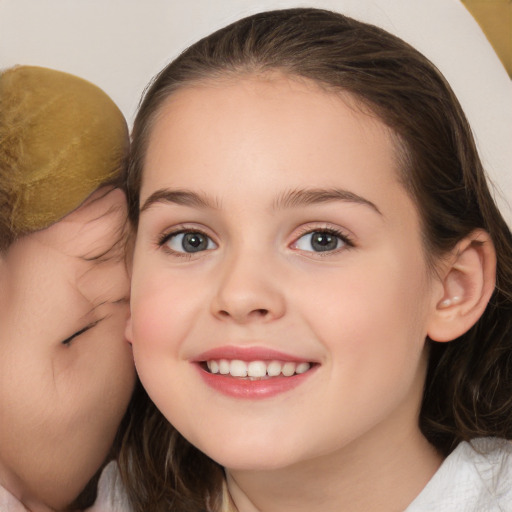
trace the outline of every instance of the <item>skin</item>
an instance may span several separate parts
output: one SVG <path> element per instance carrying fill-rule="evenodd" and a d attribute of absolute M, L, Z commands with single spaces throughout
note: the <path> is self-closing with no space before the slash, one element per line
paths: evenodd
<path fill-rule="evenodd" d="M 229 491 L 239 511 L 338 511 L 341 502 L 345 511 L 396 511 L 405 509 L 437 469 L 442 459 L 423 437 L 417 425 L 426 368 L 425 340 L 444 294 L 443 284 L 427 268 L 417 211 L 411 198 L 399 182 L 392 134 L 382 122 L 358 109 L 352 98 L 325 92 L 313 84 L 275 74 L 267 77 L 244 77 L 183 88 L 167 100 L 153 128 L 145 161 L 141 195 L 142 208 L 134 256 L 130 322 L 127 329 L 141 381 L 160 410 L 190 442 L 226 468 Z M 295 388 L 264 399 L 235 398 L 206 385 L 196 362 L 205 351 L 224 346 L 276 350 L 313 364 L 309 375 Z M 335 250 L 316 252 L 307 233 L 328 229 L 342 235 Z M 293 191 L 348 190 L 343 199 L 283 201 Z M 202 232 L 210 241 L 204 251 L 184 253 L 179 231 Z M 145 204 L 156 192 L 185 190 L 207 200 L 208 204 L 169 197 Z"/>
<path fill-rule="evenodd" d="M 25 236 L 13 244 L 0 260 L 0 382 L 0 483 L 33 512 L 61 510 L 73 501 L 105 460 L 130 397 L 134 382 L 134 371 L 131 350 L 124 336 L 124 328 L 128 313 L 129 282 L 123 258 L 123 243 L 113 246 L 114 241 L 122 239 L 126 215 L 126 202 L 122 191 L 104 189 L 96 192 L 78 209 L 47 229 Z"/>

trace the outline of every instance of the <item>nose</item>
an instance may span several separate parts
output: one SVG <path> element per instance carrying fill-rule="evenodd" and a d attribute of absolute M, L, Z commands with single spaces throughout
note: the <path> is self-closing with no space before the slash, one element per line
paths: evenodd
<path fill-rule="evenodd" d="M 285 300 L 283 290 L 279 285 L 278 273 L 269 261 L 264 261 L 256 255 L 245 257 L 236 256 L 225 262 L 224 267 L 219 274 L 218 286 L 212 302 L 212 313 L 218 318 L 224 320 L 230 320 L 236 323 L 243 324 L 254 322 L 268 322 L 282 317 L 285 312 Z"/>

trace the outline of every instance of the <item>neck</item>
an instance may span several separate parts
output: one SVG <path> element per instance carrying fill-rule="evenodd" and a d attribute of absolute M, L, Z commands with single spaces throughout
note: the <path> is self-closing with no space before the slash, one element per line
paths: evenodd
<path fill-rule="evenodd" d="M 268 471 L 227 471 L 227 485 L 238 512 L 298 512 L 316 510 L 327 512 L 395 512 L 404 510 L 421 491 L 442 463 L 441 457 L 420 432 L 416 426 L 408 431 L 394 432 L 388 437 L 369 432 L 364 438 L 331 454 L 295 464 L 290 467 Z"/>

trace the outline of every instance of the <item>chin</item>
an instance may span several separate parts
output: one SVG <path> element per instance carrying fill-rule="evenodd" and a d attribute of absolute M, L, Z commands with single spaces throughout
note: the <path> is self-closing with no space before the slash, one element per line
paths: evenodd
<path fill-rule="evenodd" d="M 254 448 L 254 446 L 244 448 L 240 445 L 238 449 L 229 451 L 216 449 L 205 451 L 208 456 L 226 469 L 234 471 L 272 471 L 286 468 L 295 464 L 301 460 L 297 453 L 279 453 L 275 447 L 265 447 L 263 450 Z"/>

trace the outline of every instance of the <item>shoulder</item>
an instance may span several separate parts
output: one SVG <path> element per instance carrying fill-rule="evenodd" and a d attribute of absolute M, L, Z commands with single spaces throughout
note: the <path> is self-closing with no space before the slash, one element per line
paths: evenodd
<path fill-rule="evenodd" d="M 117 464 L 111 461 L 103 470 L 98 486 L 98 493 L 96 501 L 92 507 L 88 508 L 85 512 L 133 512 L 126 493 L 122 483 Z"/>
<path fill-rule="evenodd" d="M 481 438 L 473 440 L 469 443 L 463 442 L 450 454 L 430 481 L 417 498 L 411 503 L 405 512 L 429 512 L 433 510 L 437 512 L 457 510 L 463 512 L 512 512 L 512 443 L 505 440 L 493 438 Z"/>

